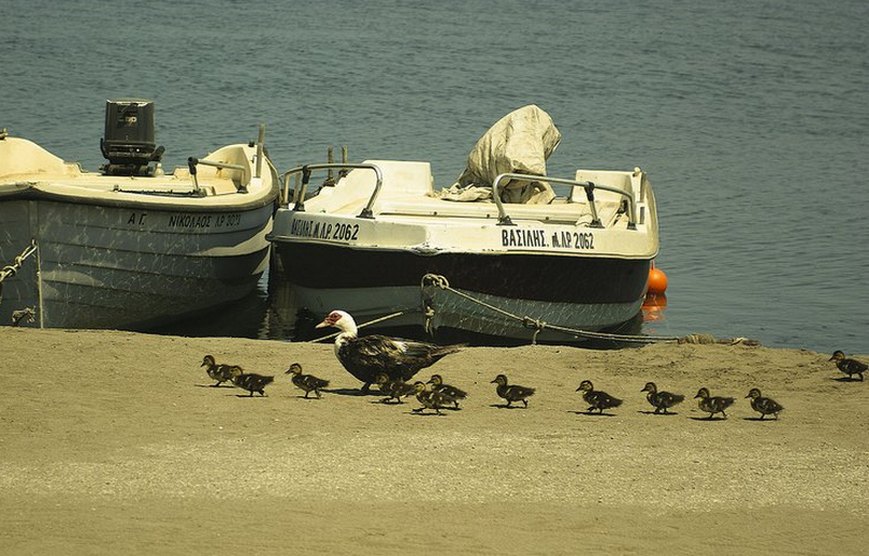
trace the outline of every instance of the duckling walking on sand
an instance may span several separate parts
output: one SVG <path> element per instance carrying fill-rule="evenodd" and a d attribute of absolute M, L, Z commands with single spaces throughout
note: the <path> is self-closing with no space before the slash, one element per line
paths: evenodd
<path fill-rule="evenodd" d="M 684 400 L 684 395 L 671 393 L 664 391 L 658 391 L 655 382 L 648 382 L 640 392 L 647 392 L 646 399 L 655 409 L 654 413 L 657 414 L 661 413 L 668 414 L 668 409 L 680 403 Z"/>
<path fill-rule="evenodd" d="M 432 390 L 428 390 L 425 383 L 418 381 L 413 384 L 417 400 L 424 406 L 413 410 L 414 413 L 421 413 L 426 409 L 434 409 L 437 415 L 441 415 L 440 408 L 450 404 L 455 401 L 442 393 Z"/>
<path fill-rule="evenodd" d="M 734 403 L 734 398 L 730 397 L 713 397 L 707 388 L 701 387 L 695 396 L 695 400 L 699 398 L 698 405 L 701 410 L 710 414 L 707 418 L 711 420 L 716 413 L 721 413 L 725 419 L 727 417 L 725 410 Z"/>
<path fill-rule="evenodd" d="M 217 387 L 224 382 L 231 381 L 232 373 L 234 369 L 243 372 L 242 368 L 235 365 L 217 364 L 214 357 L 211 355 L 205 355 L 201 365 L 206 367 L 206 371 L 209 377 L 217 381 L 212 387 Z"/>
<path fill-rule="evenodd" d="M 399 404 L 403 403 L 402 398 L 415 394 L 416 390 L 414 385 L 405 382 L 401 380 L 392 380 L 384 373 L 378 373 L 375 378 L 375 382 L 379 385 L 379 391 L 387 396 L 381 399 L 380 403 L 389 403 L 389 401 L 394 399 Z"/>
<path fill-rule="evenodd" d="M 860 381 L 864 381 L 863 373 L 867 371 L 868 365 L 852 358 L 847 358 L 841 350 L 836 350 L 828 361 L 836 361 L 837 368 L 851 379 L 854 374 L 858 375 Z"/>
<path fill-rule="evenodd" d="M 583 400 L 590 405 L 586 411 L 589 413 L 596 409 L 602 414 L 607 409 L 618 407 L 623 401 L 612 396 L 603 391 L 595 390 L 591 381 L 587 380 L 583 380 L 580 385 L 575 391 L 583 391 Z"/>
<path fill-rule="evenodd" d="M 464 400 L 467 396 L 466 392 L 454 386 L 444 383 L 440 374 L 433 374 L 428 383 L 432 384 L 432 390 L 438 392 L 442 393 L 453 399 L 455 409 L 459 407 L 459 400 Z"/>
<path fill-rule="evenodd" d="M 304 398 L 308 399 L 308 394 L 313 391 L 318 399 L 321 397 L 319 390 L 328 386 L 330 382 L 312 375 L 302 374 L 302 366 L 298 363 L 293 363 L 285 373 L 292 375 L 291 380 L 293 384 L 305 392 Z"/>
<path fill-rule="evenodd" d="M 237 387 L 249 391 L 251 398 L 256 391 L 262 395 L 260 396 L 265 396 L 264 389 L 267 385 L 274 381 L 274 376 L 265 376 L 253 373 L 243 373 L 240 367 L 237 367 L 232 370 L 231 377 L 232 383 Z"/>
<path fill-rule="evenodd" d="M 507 407 L 511 407 L 512 402 L 517 401 L 521 401 L 527 409 L 528 404 L 527 399 L 535 393 L 535 388 L 516 385 L 509 385 L 507 377 L 503 374 L 499 374 L 491 383 L 497 384 L 496 391 L 497 395 L 507 401 Z"/>
<path fill-rule="evenodd" d="M 777 419 L 779 413 L 785 408 L 772 399 L 767 397 L 762 397 L 759 388 L 752 388 L 746 397 L 751 399 L 750 404 L 753 409 L 761 414 L 760 420 L 763 420 L 765 416 L 771 414 Z"/>

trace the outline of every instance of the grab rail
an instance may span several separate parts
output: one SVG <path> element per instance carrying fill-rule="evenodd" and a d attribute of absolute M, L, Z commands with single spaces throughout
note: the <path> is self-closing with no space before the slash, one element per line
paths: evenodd
<path fill-rule="evenodd" d="M 213 167 L 220 169 L 227 169 L 236 170 L 242 172 L 242 179 L 247 168 L 241 165 L 221 162 L 217 161 L 203 160 L 193 157 L 188 157 L 188 169 L 194 183 L 194 192 L 200 195 L 204 194 L 199 185 L 197 175 L 197 166 L 201 165 Z M 243 184 L 236 185 L 237 192 L 241 193 L 247 193 L 247 187 Z"/>
<path fill-rule="evenodd" d="M 305 212 L 304 203 L 305 193 L 313 170 L 330 169 L 370 169 L 374 171 L 376 176 L 376 182 L 374 190 L 366 206 L 357 217 L 373 219 L 373 206 L 382 186 L 383 176 L 381 169 L 373 163 L 321 163 L 319 164 L 310 164 L 297 167 L 291 169 L 281 175 L 283 180 L 282 199 L 286 200 L 289 206 L 289 177 L 294 174 L 302 173 L 302 181 L 299 190 L 294 193 L 294 211 Z"/>
<path fill-rule="evenodd" d="M 553 178 L 545 176 L 514 173 L 502 173 L 495 178 L 493 185 L 493 198 L 498 208 L 498 225 L 504 225 L 511 226 L 515 225 L 507 214 L 500 196 L 499 187 L 502 181 L 511 180 L 525 181 L 532 182 L 537 181 L 562 184 L 574 187 L 581 187 L 585 189 L 586 195 L 592 215 L 591 227 L 598 228 L 603 227 L 597 213 L 594 197 L 594 190 L 599 189 L 619 194 L 627 197 L 629 202 L 628 229 L 636 230 L 636 203 L 633 193 L 613 186 L 597 184 L 590 182 L 582 182 L 560 178 Z"/>

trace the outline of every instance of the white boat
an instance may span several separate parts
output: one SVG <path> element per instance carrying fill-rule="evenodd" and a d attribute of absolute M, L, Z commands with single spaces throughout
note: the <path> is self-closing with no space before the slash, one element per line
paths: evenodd
<path fill-rule="evenodd" d="M 78 163 L 67 162 L 28 140 L 0 134 L 0 265 L 7 265 L 0 274 L 0 325 L 7 325 L 14 316 L 20 325 L 45 327 L 145 329 L 168 323 L 249 295 L 267 267 L 272 219 L 279 190 L 276 171 L 263 150 L 263 128 L 258 142 L 224 146 L 200 159 L 188 158 L 188 165 L 164 174 L 159 161 L 164 149 L 153 142 L 153 102 L 133 98 L 107 102 L 106 133 L 101 149 L 109 161 L 100 172 L 85 172 Z"/>
<path fill-rule="evenodd" d="M 570 343 L 586 338 L 578 333 L 611 329 L 633 319 L 641 312 L 651 264 L 658 251 L 658 226 L 653 191 L 645 173 L 638 168 L 626 171 L 578 169 L 570 178 L 543 177 L 545 170 L 513 161 L 506 167 L 525 171 L 502 172 L 493 179 L 490 200 L 459 203 L 451 198 L 475 197 L 480 188 L 462 187 L 436 191 L 428 162 L 368 160 L 360 164 L 310 164 L 285 173 L 284 191 L 270 238 L 286 279 L 292 285 L 298 306 L 320 316 L 334 309 L 344 309 L 361 322 L 399 313 L 378 326 L 418 326 L 435 333 L 455 331 L 519 341 Z M 561 135 L 548 129 L 547 115 L 532 105 L 533 120 L 540 124 L 544 159 L 556 146 Z M 307 190 L 312 172 L 324 169 L 350 171 L 309 197 Z M 505 190 L 513 189 L 516 199 L 548 192 L 539 204 L 502 202 Z M 497 134 L 507 125 L 515 131 L 518 119 L 528 119 L 528 112 L 516 111 L 491 128 Z M 503 152 L 498 139 L 484 136 L 476 147 Z M 303 175 L 290 199 L 289 175 Z M 563 194 L 555 195 L 554 184 Z"/>

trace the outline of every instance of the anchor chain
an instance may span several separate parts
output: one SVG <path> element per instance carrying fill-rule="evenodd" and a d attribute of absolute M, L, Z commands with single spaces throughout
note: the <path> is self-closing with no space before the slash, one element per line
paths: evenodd
<path fill-rule="evenodd" d="M 21 268 L 25 260 L 37 250 L 37 243 L 35 239 L 31 239 L 31 244 L 24 249 L 19 255 L 14 258 L 12 263 L 3 267 L 0 270 L 0 302 L 2 302 L 2 296 L 3 282 L 6 278 L 14 276 Z"/>

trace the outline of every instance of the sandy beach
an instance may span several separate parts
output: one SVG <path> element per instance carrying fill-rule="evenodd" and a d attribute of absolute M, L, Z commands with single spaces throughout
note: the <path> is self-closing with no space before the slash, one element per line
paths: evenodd
<path fill-rule="evenodd" d="M 379 553 L 559 554 L 602 553 L 863 554 L 869 533 L 869 382 L 847 381 L 826 355 L 804 350 L 722 345 L 659 344 L 610 352 L 567 347 L 467 348 L 417 375 L 426 381 L 434 371 L 471 394 L 459 411 L 414 415 L 415 399 L 400 405 L 381 404 L 377 395 L 358 396 L 359 382 L 341 368 L 330 345 L 227 338 L 184 338 L 109 331 L 0 329 L 4 390 L 0 409 L 0 552 L 7 554 Z M 199 363 L 209 352 L 220 362 L 239 364 L 247 371 L 277 376 L 261 398 L 228 386 L 214 388 Z M 527 408 L 504 409 L 490 380 L 504 372 L 513 382 L 538 388 Z M 589 415 L 576 388 L 584 378 L 625 402 L 608 415 Z M 304 399 L 284 372 L 293 361 L 331 383 L 321 399 Z M 640 390 L 651 379 L 662 389 L 687 395 L 675 415 L 654 415 Z M 692 398 L 700 386 L 737 399 L 726 419 L 707 420 Z M 758 421 L 745 396 L 754 386 L 786 407 L 778 420 Z"/>

